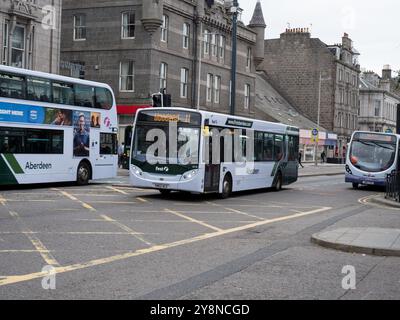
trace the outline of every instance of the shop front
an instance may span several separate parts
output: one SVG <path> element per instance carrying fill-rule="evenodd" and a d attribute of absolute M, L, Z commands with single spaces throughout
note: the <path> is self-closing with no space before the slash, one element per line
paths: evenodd
<path fill-rule="evenodd" d="M 319 132 L 317 143 L 312 136 L 312 130 L 305 130 L 301 129 L 300 132 L 300 150 L 302 154 L 302 162 L 315 162 L 316 157 L 319 162 L 321 159 L 321 155 L 324 151 L 328 162 L 332 162 L 331 159 L 335 158 L 335 152 L 337 144 L 337 135 L 335 134 L 324 132 Z"/>

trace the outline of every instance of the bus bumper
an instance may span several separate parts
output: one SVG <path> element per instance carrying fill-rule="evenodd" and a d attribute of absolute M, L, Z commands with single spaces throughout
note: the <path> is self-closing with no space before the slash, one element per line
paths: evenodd
<path fill-rule="evenodd" d="M 386 179 L 378 178 L 374 178 L 372 179 L 367 177 L 363 177 L 355 176 L 350 174 L 346 174 L 345 178 L 345 182 L 348 183 L 355 183 L 363 185 L 369 185 L 382 186 L 382 187 L 386 186 Z"/>
<path fill-rule="evenodd" d="M 134 187 L 143 189 L 164 190 L 179 191 L 183 191 L 197 193 L 203 193 L 204 189 L 204 177 L 198 174 L 193 178 L 189 180 L 184 180 L 182 176 L 170 177 L 166 178 L 161 176 L 160 177 L 151 175 L 146 173 L 143 174 L 143 178 L 130 171 L 130 184 Z"/>

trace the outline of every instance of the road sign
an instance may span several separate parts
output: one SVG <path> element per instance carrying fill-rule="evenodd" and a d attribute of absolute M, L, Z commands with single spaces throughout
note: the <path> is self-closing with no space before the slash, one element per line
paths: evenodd
<path fill-rule="evenodd" d="M 319 130 L 315 128 L 311 131 L 311 143 L 318 143 L 319 141 Z"/>

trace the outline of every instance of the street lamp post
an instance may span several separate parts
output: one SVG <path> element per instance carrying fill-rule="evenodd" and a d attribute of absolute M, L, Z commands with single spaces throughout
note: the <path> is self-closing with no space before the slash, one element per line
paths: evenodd
<path fill-rule="evenodd" d="M 321 91 L 322 75 L 322 71 L 320 71 L 319 81 L 318 102 L 317 120 L 317 124 L 318 134 L 319 136 L 320 124 L 320 117 L 321 99 Z M 315 166 L 318 166 L 317 152 L 318 150 L 318 139 L 317 137 L 313 137 L 315 138 L 314 153 L 315 162 Z"/>
<path fill-rule="evenodd" d="M 204 22 L 200 21 L 200 39 L 199 58 L 199 62 L 198 79 L 197 98 L 197 109 L 199 112 L 200 108 L 200 99 L 201 85 L 201 81 L 202 63 L 202 57 L 203 51 L 202 53 L 203 47 L 202 48 L 203 38 L 203 23 Z"/>
<path fill-rule="evenodd" d="M 233 116 L 235 114 L 236 92 L 236 79 L 237 57 L 237 33 L 238 11 L 238 6 L 239 8 L 238 0 L 233 0 L 233 4 L 231 8 L 231 13 L 233 14 L 232 23 L 232 55 L 231 78 L 231 106 L 230 111 Z"/>
<path fill-rule="evenodd" d="M 317 120 L 317 124 L 318 134 L 319 136 L 320 126 L 320 121 L 321 103 L 321 95 L 322 85 L 322 81 L 328 81 L 332 79 L 330 77 L 323 79 L 322 76 L 322 71 L 320 71 L 319 77 L 318 96 L 318 103 Z M 317 138 L 315 138 L 314 152 L 315 162 L 315 166 L 318 166 L 317 154 L 318 146 Z"/>

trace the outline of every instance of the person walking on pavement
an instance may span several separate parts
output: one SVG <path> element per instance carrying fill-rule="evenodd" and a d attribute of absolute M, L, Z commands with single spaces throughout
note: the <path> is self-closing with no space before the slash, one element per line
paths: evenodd
<path fill-rule="evenodd" d="M 299 152 L 299 159 L 298 157 L 299 167 L 300 165 L 303 169 L 304 167 L 302 164 L 302 154 L 303 153 Z"/>
<path fill-rule="evenodd" d="M 120 146 L 119 144 L 118 151 L 118 167 L 121 168 L 123 159 L 124 145 L 124 144 L 123 142 Z"/>
<path fill-rule="evenodd" d="M 321 154 L 321 162 L 324 163 L 325 163 L 326 159 L 326 155 L 324 150 Z"/>

